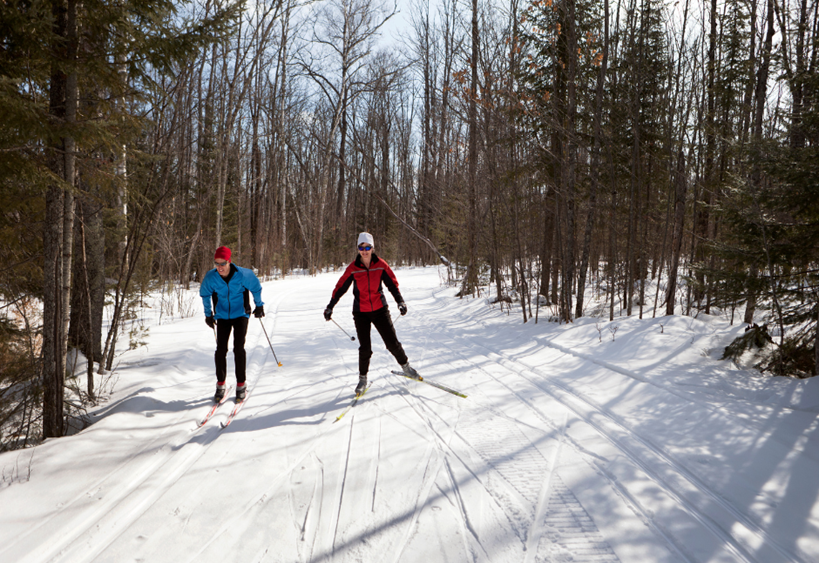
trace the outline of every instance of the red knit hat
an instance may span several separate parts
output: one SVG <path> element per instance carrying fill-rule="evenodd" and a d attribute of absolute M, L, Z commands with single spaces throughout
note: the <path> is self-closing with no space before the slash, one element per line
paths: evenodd
<path fill-rule="evenodd" d="M 230 262 L 231 256 L 231 250 L 225 246 L 220 246 L 216 251 L 214 257 L 216 259 L 222 259 Z"/>

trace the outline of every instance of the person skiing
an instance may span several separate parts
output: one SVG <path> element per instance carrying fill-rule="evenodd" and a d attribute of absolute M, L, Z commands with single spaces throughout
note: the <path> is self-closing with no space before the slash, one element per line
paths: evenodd
<path fill-rule="evenodd" d="M 232 330 L 233 334 L 235 373 L 237 382 L 236 395 L 237 402 L 243 401 L 247 393 L 246 384 L 246 353 L 244 348 L 250 311 L 249 293 L 252 293 L 255 306 L 252 314 L 257 318 L 264 317 L 264 305 L 261 295 L 261 283 L 252 270 L 236 266 L 231 261 L 231 250 L 224 245 L 215 250 L 214 259 L 215 268 L 207 272 L 200 286 L 200 295 L 203 301 L 206 325 L 216 330 L 217 344 L 214 356 L 217 384 L 214 401 L 219 402 L 225 397 L 226 385 L 228 341 Z"/>
<path fill-rule="evenodd" d="M 406 354 L 396 335 L 382 287 L 382 282 L 394 297 L 401 315 L 407 314 L 407 307 L 399 291 L 397 278 L 387 263 L 376 255 L 374 249 L 374 238 L 370 233 L 362 232 L 358 238 L 358 256 L 346 269 L 334 288 L 331 299 L 324 312 L 324 319 L 329 322 L 332 318 L 333 308 L 350 287 L 353 286 L 353 318 L 359 342 L 359 381 L 355 391 L 357 397 L 367 388 L 367 377 L 372 350 L 371 343 L 371 325 L 375 326 L 386 346 L 401 366 L 403 371 L 409 377 L 419 380 L 419 374 L 410 365 Z"/>

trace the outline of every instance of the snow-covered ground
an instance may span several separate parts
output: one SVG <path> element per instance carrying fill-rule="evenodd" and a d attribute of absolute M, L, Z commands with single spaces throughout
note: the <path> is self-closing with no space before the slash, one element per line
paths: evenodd
<path fill-rule="evenodd" d="M 571 325 L 523 323 L 518 310 L 509 315 L 482 299 L 457 299 L 436 268 L 396 269 L 410 313 L 395 320 L 397 332 L 414 366 L 429 379 L 465 392 L 466 400 L 389 373 L 398 367 L 375 333 L 370 392 L 342 420 L 333 422 L 351 399 L 357 379 L 357 344 L 321 315 L 340 272 L 265 282 L 266 316 L 263 321 L 282 367 L 277 367 L 258 320 L 251 319 L 247 343 L 250 398 L 231 426 L 221 430 L 232 400 L 201 429 L 196 425 L 209 409 L 214 388 L 212 335 L 200 314 L 151 326 L 144 346 L 120 355 L 114 395 L 93 414 L 97 422 L 78 435 L 49 441 L 36 448 L 0 454 L 0 559 L 3 563 L 59 561 L 234 562 L 483 562 L 487 563 L 725 561 L 819 561 L 819 379 L 802 381 L 765 377 L 718 359 L 722 348 L 743 330 L 718 317 L 582 319 Z M 350 293 L 337 305 L 334 319 L 353 335 Z"/>

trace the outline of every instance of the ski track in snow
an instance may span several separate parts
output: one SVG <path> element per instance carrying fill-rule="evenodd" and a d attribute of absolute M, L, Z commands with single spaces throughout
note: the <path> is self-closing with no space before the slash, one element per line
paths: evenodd
<path fill-rule="evenodd" d="M 464 308 L 446 287 L 411 287 L 404 293 L 417 320 L 393 320 L 413 364 L 423 376 L 468 394 L 468 400 L 389 373 L 394 363 L 374 334 L 370 390 L 336 425 L 333 419 L 349 402 L 357 366 L 357 347 L 331 326 L 323 332 L 307 329 L 288 334 L 293 371 L 278 372 L 263 332 L 248 333 L 248 377 L 253 397 L 228 429 L 218 429 L 232 402 L 228 401 L 203 428 L 195 427 L 207 409 L 204 405 L 164 414 L 163 428 L 39 522 L 0 549 L 0 561 L 79 563 L 89 561 L 226 561 L 324 563 L 470 561 L 476 563 L 608 563 L 636 561 L 621 556 L 622 540 L 597 522 L 589 491 L 577 487 L 574 472 L 588 470 L 596 487 L 604 487 L 625 516 L 642 525 L 663 561 L 772 563 L 813 561 L 795 542 L 786 545 L 768 531 L 761 516 L 734 504 L 674 450 L 653 437 L 644 426 L 596 399 L 595 392 L 521 360 L 522 355 L 478 331 L 457 329 L 476 321 L 475 309 Z M 708 411 L 720 410 L 703 398 L 539 337 L 551 364 L 632 381 Z M 273 291 L 266 327 L 286 370 L 291 360 L 277 348 L 276 327 L 292 316 L 321 314 L 310 297 L 318 286 L 327 294 L 334 279 L 328 276 Z M 736 425 L 759 433 L 759 422 L 742 416 L 737 408 Z M 346 314 L 337 316 L 344 326 L 352 324 Z"/>
<path fill-rule="evenodd" d="M 569 387 L 533 371 L 527 377 L 527 370 L 519 370 L 518 374 L 553 396 L 576 413 L 613 443 L 647 474 L 660 484 L 665 491 L 676 493 L 676 499 L 693 516 L 714 534 L 732 548 L 737 560 L 765 562 L 778 561 L 809 561 L 804 554 L 796 554 L 783 547 L 749 516 L 735 507 L 689 470 L 685 464 L 678 461 L 660 446 L 643 437 L 620 418 Z M 501 364 L 516 372 L 514 365 L 505 355 L 499 355 Z M 772 548 L 761 553 L 753 554 L 761 544 Z M 709 511 L 699 508 L 707 505 Z"/>
<path fill-rule="evenodd" d="M 599 545 L 599 535 L 594 528 L 590 529 L 588 534 L 584 534 L 583 526 L 580 526 L 580 532 L 579 537 L 573 537 L 574 542 L 573 548 L 578 549 L 583 552 L 595 546 Z M 497 378 L 488 373 L 488 375 L 493 379 L 501 384 L 523 401 L 541 417 L 547 418 L 547 415 L 529 401 L 520 396 L 511 388 L 504 384 Z M 621 449 L 628 458 L 635 462 L 634 457 L 628 450 L 623 450 L 617 441 L 604 431 L 598 426 L 592 424 L 595 429 Z M 581 418 L 588 423 L 590 421 L 586 417 L 564 399 L 554 393 L 549 393 L 553 396 L 562 404 L 577 414 L 580 414 Z M 640 504 L 617 482 L 616 478 L 610 478 L 610 484 L 617 488 L 633 502 L 637 507 Z M 658 530 L 671 543 L 670 548 L 675 551 L 682 554 L 685 552 L 685 548 Z M 653 519 L 649 510 L 642 509 L 641 514 L 647 523 L 657 526 Z M 548 509 L 544 511 L 547 516 L 551 510 L 566 511 L 571 512 L 567 506 L 559 507 L 556 508 L 550 504 Z M 580 444 L 573 444 L 578 451 L 584 450 Z M 610 548 L 603 550 L 606 551 L 605 557 L 608 559 Z M 569 546 L 565 546 L 568 551 L 574 555 L 574 549 L 569 549 Z M 486 371 L 476 365 L 474 369 L 485 372 Z M 450 348 L 453 354 L 458 354 L 454 348 Z M 515 374 L 521 376 L 518 371 L 510 370 Z M 598 468 L 605 472 L 604 468 L 598 466 Z M 597 465 L 593 459 L 589 461 Z M 687 560 L 693 560 L 686 557 L 684 558 Z M 599 414 L 605 414 L 600 411 Z M 576 532 L 571 535 L 575 536 Z"/>
<path fill-rule="evenodd" d="M 513 530 L 525 546 L 526 563 L 535 561 L 535 554 L 553 551 L 547 543 L 555 544 L 560 557 L 579 562 L 613 562 L 619 560 L 575 497 L 553 474 L 559 450 L 557 446 L 549 462 L 521 431 L 518 422 L 492 412 L 474 410 L 459 428 L 456 435 L 486 463 L 483 467 L 472 467 L 473 474 L 483 483 L 487 491 L 505 511 Z M 451 346 L 447 346 L 448 353 L 472 365 L 471 369 L 484 372 L 497 382 L 498 380 Z M 561 493 L 556 495 L 550 489 L 553 478 Z M 562 429 L 558 429 L 557 444 L 561 443 Z M 440 332 L 445 333 L 445 325 L 436 325 Z M 544 418 L 544 414 L 536 408 L 538 417 Z"/>
<path fill-rule="evenodd" d="M 448 345 L 450 353 L 461 358 L 506 387 L 530 406 L 529 402 L 475 362 L 476 357 L 484 356 L 490 362 L 500 366 L 526 380 L 533 386 L 549 394 L 591 426 L 620 450 L 629 460 L 654 481 L 709 532 L 718 538 L 730 551 L 731 560 L 764 563 L 775 561 L 794 561 L 807 563 L 810 559 L 807 555 L 790 551 L 782 546 L 748 515 L 735 507 L 661 447 L 644 438 L 624 421 L 583 394 L 537 370 L 526 368 L 513 360 L 505 353 L 471 339 L 468 343 L 458 342 L 459 346 Z M 564 354 L 577 357 L 607 369 L 653 385 L 644 378 L 634 373 L 568 350 L 562 346 L 546 343 Z M 674 543 L 672 548 L 689 559 L 689 549 L 662 531 L 664 536 Z M 468 347 L 484 350 L 468 357 L 461 351 Z M 650 510 L 643 510 L 643 515 L 653 521 Z M 445 325 L 438 325 L 440 332 L 445 333 Z M 618 487 L 636 503 L 633 496 Z M 708 505 L 708 512 L 700 507 Z M 759 553 L 760 546 L 767 548 Z M 585 553 L 585 546 L 579 549 Z M 651 523 L 660 528 L 657 522 Z"/>
<path fill-rule="evenodd" d="M 450 436 L 442 436 L 434 427 L 428 415 L 424 414 L 424 407 L 417 398 L 401 394 L 402 398 L 418 417 L 421 422 L 427 426 L 428 432 L 427 439 L 435 446 L 435 450 L 430 449 L 426 469 L 434 467 L 433 471 L 429 472 L 425 470 L 425 485 L 415 502 L 407 530 L 400 544 L 396 548 L 393 563 L 397 563 L 409 543 L 410 535 L 417 520 L 421 509 L 428 499 L 433 487 L 435 479 L 441 470 L 445 458 L 443 453 L 449 448 L 449 444 L 454 434 L 454 426 L 449 426 Z M 390 385 L 394 388 L 398 388 L 398 383 L 390 379 Z M 433 453 L 437 454 L 436 459 L 432 461 Z M 457 483 L 451 483 L 456 487 Z"/>

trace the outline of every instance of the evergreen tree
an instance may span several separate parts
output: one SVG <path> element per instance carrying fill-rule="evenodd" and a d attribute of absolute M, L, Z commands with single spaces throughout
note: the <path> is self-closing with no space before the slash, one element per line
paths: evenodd
<path fill-rule="evenodd" d="M 135 1 L 114 4 L 92 0 L 13 1 L 0 4 L 0 105 L 5 112 L 0 128 L 0 178 L 4 195 L 10 196 L 1 232 L 25 244 L 2 249 L 21 267 L 4 269 L 0 285 L 11 301 L 31 292 L 42 297 L 44 303 L 42 368 L 44 436 L 60 436 L 63 431 L 63 395 L 74 238 L 75 195 L 80 194 L 114 208 L 122 191 L 123 174 L 111 185 L 115 193 L 106 192 L 99 179 L 112 176 L 118 159 L 124 164 L 123 148 L 134 143 L 147 123 L 141 116 L 162 91 L 161 76 L 171 76 L 205 44 L 228 31 L 241 5 L 234 3 L 203 18 L 179 12 L 184 7 L 167 1 L 147 3 Z M 33 224 L 43 225 L 43 238 L 26 236 L 23 230 Z M 39 268 L 41 284 L 21 284 L 20 276 L 30 276 Z M 42 252 L 42 264 L 31 259 Z M 137 189 L 127 196 L 139 199 Z M 94 171 L 108 168 L 98 176 Z"/>

